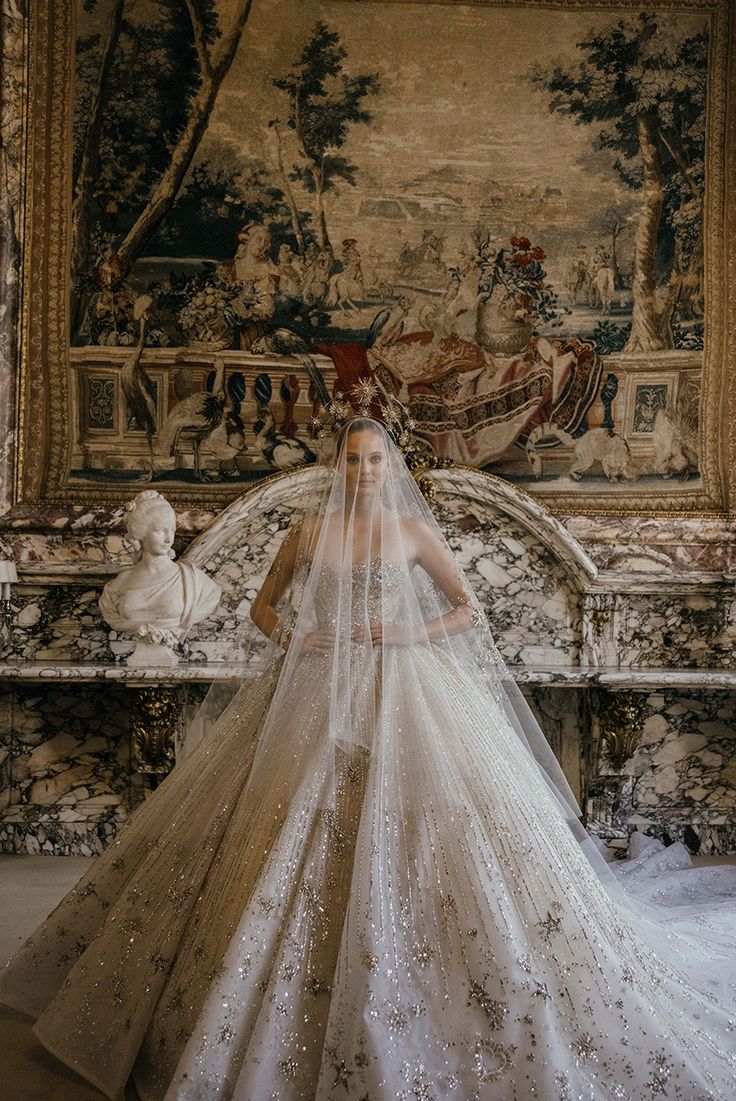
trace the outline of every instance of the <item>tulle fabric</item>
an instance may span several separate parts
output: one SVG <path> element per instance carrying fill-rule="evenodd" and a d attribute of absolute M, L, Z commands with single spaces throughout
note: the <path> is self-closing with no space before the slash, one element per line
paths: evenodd
<path fill-rule="evenodd" d="M 36 1033 L 48 1048 L 115 1099 L 132 1073 L 142 1101 L 324 1101 L 338 1097 L 497 1101 L 635 1101 L 660 1095 L 686 1101 L 731 1101 L 736 1071 L 735 891 L 732 873 L 689 869 L 681 851 L 644 854 L 625 871 L 612 869 L 578 822 L 574 797 L 530 712 L 505 670 L 480 609 L 400 456 L 382 429 L 368 424 L 383 469 L 359 501 L 344 437 L 321 502 L 293 526 L 274 564 L 272 579 L 288 575 L 270 648 L 258 653 L 259 675 L 243 684 L 217 721 L 200 725 L 200 739 L 109 850 L 11 962 L 0 984 L 3 1000 L 37 1017 Z"/>
<path fill-rule="evenodd" d="M 404 688 L 408 695 L 421 696 L 423 669 L 414 669 L 414 660 L 428 646 L 464 671 L 489 699 L 502 706 L 521 743 L 532 753 L 569 820 L 577 822 L 582 814 L 562 769 L 500 655 L 481 607 L 396 445 L 381 424 L 369 418 L 356 418 L 345 427 L 329 464 L 320 500 L 309 503 L 309 512 L 288 531 L 285 544 L 294 543 L 295 572 L 283 600 L 279 624 L 264 652 L 263 639 L 246 640 L 246 662 L 257 670 L 280 649 L 286 635 L 291 640 L 261 745 L 266 752 L 272 731 L 277 741 L 283 708 L 291 708 L 293 676 L 310 647 L 312 632 L 319 627 L 332 633 L 332 640 L 319 650 L 330 700 L 328 732 L 335 743 L 371 749 L 382 736 L 384 717 L 374 711 L 383 681 L 383 666 L 395 653 L 394 646 L 374 646 L 370 638 L 371 626 L 378 623 L 411 630 L 411 644 L 401 643 L 409 679 Z M 380 453 L 380 488 L 366 505 L 350 485 L 351 451 L 349 441 L 358 432 L 373 438 Z M 434 578 L 416 559 L 417 545 L 433 544 Z M 472 611 L 472 622 L 458 631 L 450 613 L 462 604 Z M 453 592 L 444 591 L 437 578 L 441 570 L 452 576 Z M 277 573 L 282 568 L 280 555 L 272 568 Z M 356 694 L 357 680 L 363 689 Z"/>

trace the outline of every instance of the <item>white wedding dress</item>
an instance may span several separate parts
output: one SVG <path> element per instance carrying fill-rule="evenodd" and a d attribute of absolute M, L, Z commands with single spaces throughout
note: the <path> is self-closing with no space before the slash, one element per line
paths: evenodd
<path fill-rule="evenodd" d="M 353 596 L 350 642 L 341 652 L 296 647 L 239 691 L 220 718 L 10 964 L 0 985 L 1 999 L 38 1018 L 35 1029 L 44 1045 L 112 1098 L 120 1097 L 131 1074 L 142 1101 L 396 1101 L 645 1101 L 732 1101 L 736 1093 L 736 890 L 730 871 L 689 871 L 657 849 L 624 873 L 634 888 L 627 892 L 576 836 L 547 777 L 515 727 L 501 681 L 453 654 L 448 638 L 377 647 L 370 662 L 353 634 L 358 613 L 386 623 L 403 622 L 407 567 L 382 554 L 352 565 L 340 583 L 328 561 L 310 565 L 310 628 L 335 627 L 346 592 Z"/>

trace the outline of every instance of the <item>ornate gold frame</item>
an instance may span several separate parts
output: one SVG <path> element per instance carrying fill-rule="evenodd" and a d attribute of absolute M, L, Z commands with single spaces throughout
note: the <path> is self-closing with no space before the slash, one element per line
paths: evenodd
<path fill-rule="evenodd" d="M 73 68 L 74 0 L 29 0 L 30 48 L 21 347 L 17 418 L 18 457 L 14 501 L 39 507 L 116 505 L 130 497 L 131 484 L 83 487 L 67 482 L 70 413 L 68 320 L 69 234 Z M 736 238 L 736 11 L 730 0 L 616 0 L 474 0 L 478 4 L 576 9 L 620 9 L 622 13 L 659 7 L 706 14 L 710 18 L 711 36 L 706 209 L 706 342 L 701 401 L 701 488 L 692 491 L 681 485 L 656 494 L 617 491 L 544 494 L 544 503 L 556 513 L 688 515 L 729 514 L 736 506 L 736 356 L 731 348 L 736 334 L 736 249 L 727 245 Z M 167 495 L 180 507 L 194 506 L 217 509 L 244 491 L 242 484 L 167 487 Z M 448 5 L 459 0 L 430 0 Z M 412 0 L 389 0 L 394 3 L 416 3 Z"/>

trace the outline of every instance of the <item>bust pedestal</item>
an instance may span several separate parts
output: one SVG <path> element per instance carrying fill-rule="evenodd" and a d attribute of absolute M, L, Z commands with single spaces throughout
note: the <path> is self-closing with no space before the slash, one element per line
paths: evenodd
<path fill-rule="evenodd" d="M 176 666 L 179 661 L 178 655 L 173 651 L 172 647 L 161 642 L 154 642 L 147 635 L 138 640 L 134 651 L 126 658 L 126 665 L 133 667 L 169 667 Z"/>

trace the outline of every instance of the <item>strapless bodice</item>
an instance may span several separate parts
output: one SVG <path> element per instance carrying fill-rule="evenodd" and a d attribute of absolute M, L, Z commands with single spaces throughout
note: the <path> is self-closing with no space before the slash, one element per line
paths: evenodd
<path fill-rule="evenodd" d="M 407 569 L 404 564 L 376 555 L 372 559 L 354 564 L 350 572 L 352 622 L 357 626 L 364 624 L 366 611 L 369 622 L 392 623 L 396 621 L 401 601 L 401 582 L 407 580 Z M 320 628 L 336 627 L 340 600 L 346 598 L 345 589 L 346 579 L 328 563 L 324 563 L 315 590 L 315 609 Z"/>

